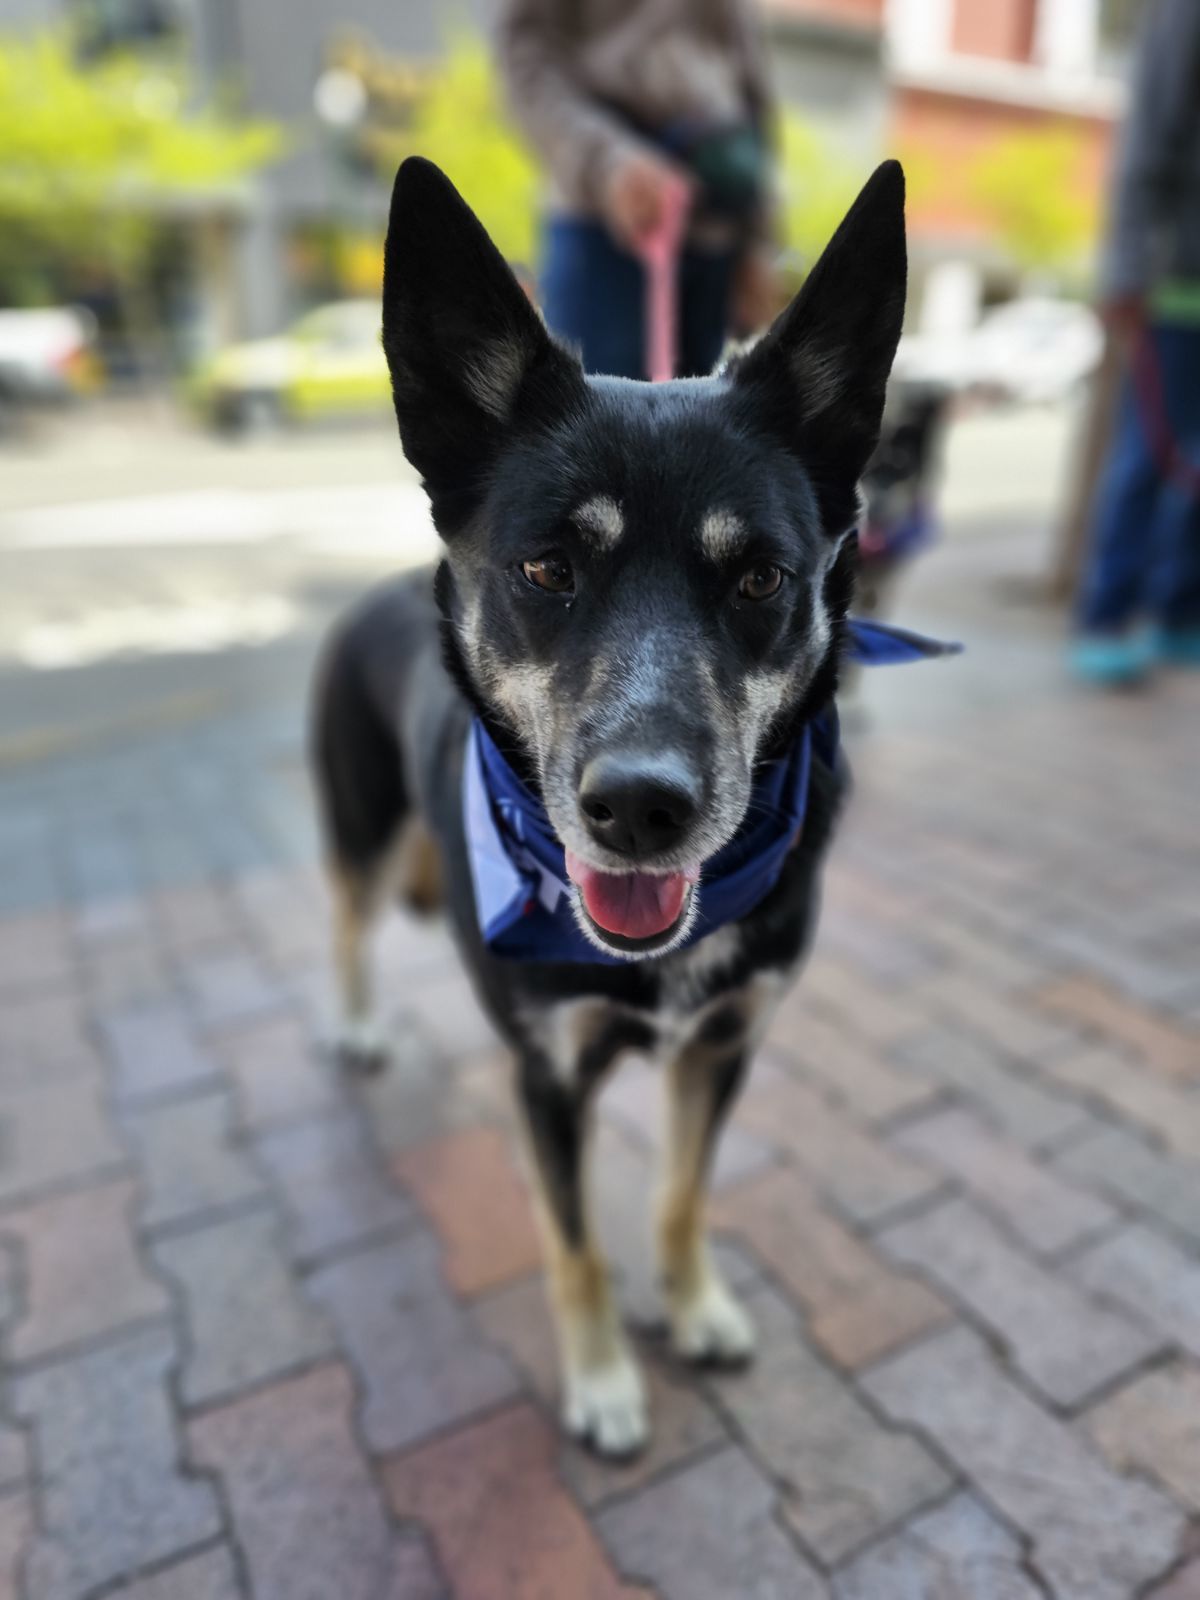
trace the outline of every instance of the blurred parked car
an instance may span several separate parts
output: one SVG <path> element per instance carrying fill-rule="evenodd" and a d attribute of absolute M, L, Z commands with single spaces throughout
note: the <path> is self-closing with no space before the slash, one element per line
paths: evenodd
<path fill-rule="evenodd" d="M 63 402 L 94 388 L 99 375 L 94 353 L 95 323 L 89 312 L 78 308 L 58 307 L 30 310 L 0 309 L 0 402 L 7 406 Z"/>
<path fill-rule="evenodd" d="M 229 346 L 207 363 L 194 378 L 193 396 L 202 413 L 216 426 L 232 433 L 282 423 L 386 409 L 390 399 L 389 378 L 381 344 L 381 314 L 378 300 L 335 301 L 309 311 L 281 336 Z"/>
<path fill-rule="evenodd" d="M 987 311 L 976 327 L 959 335 L 915 335 L 902 338 L 894 370 L 904 381 L 941 385 L 956 393 L 975 393 L 1020 403 L 1049 403 L 1063 399 L 1078 389 L 1099 366 L 1104 340 L 1101 324 L 1093 311 L 1081 303 L 1044 297 L 1023 297 Z"/>

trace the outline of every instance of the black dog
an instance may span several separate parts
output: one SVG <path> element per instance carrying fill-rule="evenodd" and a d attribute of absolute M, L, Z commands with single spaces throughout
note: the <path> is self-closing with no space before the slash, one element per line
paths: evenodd
<path fill-rule="evenodd" d="M 794 302 L 762 340 L 712 378 L 655 385 L 586 376 L 550 337 L 478 221 L 437 168 L 412 158 L 396 177 L 386 252 L 383 331 L 403 449 L 422 476 L 447 556 L 438 570 L 378 590 L 330 641 L 315 703 L 314 752 L 336 899 L 349 1054 L 371 1054 L 363 938 L 390 890 L 421 907 L 444 901 L 473 980 L 516 1058 L 562 1355 L 565 1424 L 608 1454 L 632 1451 L 646 1438 L 643 1392 L 590 1230 L 583 1176 L 589 1101 L 622 1051 L 654 1051 L 666 1062 L 671 1139 L 658 1229 L 673 1344 L 685 1358 L 740 1362 L 752 1352 L 753 1328 L 709 1260 L 703 1229 L 703 1183 L 714 1141 L 775 1000 L 795 974 L 813 928 L 821 867 L 843 786 L 830 716 L 853 581 L 859 479 L 877 442 L 886 382 L 901 327 L 906 278 L 902 172 L 894 162 L 877 169 Z"/>

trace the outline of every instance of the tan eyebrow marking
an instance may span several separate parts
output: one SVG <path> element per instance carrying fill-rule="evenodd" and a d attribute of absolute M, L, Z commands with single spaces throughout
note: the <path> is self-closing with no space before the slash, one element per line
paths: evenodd
<path fill-rule="evenodd" d="M 611 550 L 623 535 L 625 527 L 623 513 L 617 501 L 607 496 L 595 496 L 578 506 L 572 514 L 572 520 L 587 537 L 602 550 Z"/>
<path fill-rule="evenodd" d="M 700 538 L 705 554 L 715 562 L 724 562 L 738 555 L 744 549 L 748 536 L 748 530 L 740 518 L 728 510 L 715 510 L 707 513 L 700 524 Z"/>

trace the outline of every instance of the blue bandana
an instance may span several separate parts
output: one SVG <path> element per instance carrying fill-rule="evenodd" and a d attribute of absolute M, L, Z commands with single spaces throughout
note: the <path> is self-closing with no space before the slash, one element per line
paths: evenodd
<path fill-rule="evenodd" d="M 573 912 L 564 851 L 542 803 L 514 772 L 478 718 L 469 729 L 463 781 L 464 823 L 478 923 L 484 942 L 496 956 L 546 962 L 623 964 L 625 958 L 599 950 L 579 928 Z M 831 705 L 806 726 L 788 754 L 763 765 L 757 773 L 742 827 L 727 844 L 704 864 L 697 916 L 682 949 L 750 913 L 775 886 L 787 857 L 799 838 L 806 810 L 813 755 L 832 768 L 839 752 L 836 709 Z M 955 652 L 960 648 L 882 624 L 852 618 L 848 625 L 847 659 L 868 665 L 904 662 Z"/>

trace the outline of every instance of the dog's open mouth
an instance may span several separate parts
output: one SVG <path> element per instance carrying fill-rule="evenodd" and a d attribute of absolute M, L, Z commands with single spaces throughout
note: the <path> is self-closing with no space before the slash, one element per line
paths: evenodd
<path fill-rule="evenodd" d="M 566 863 L 568 875 L 577 888 L 584 913 L 605 944 L 630 953 L 647 953 L 671 943 L 687 916 L 692 894 L 700 875 L 699 865 L 671 873 L 632 872 L 612 873 L 597 871 L 567 850 Z"/>

